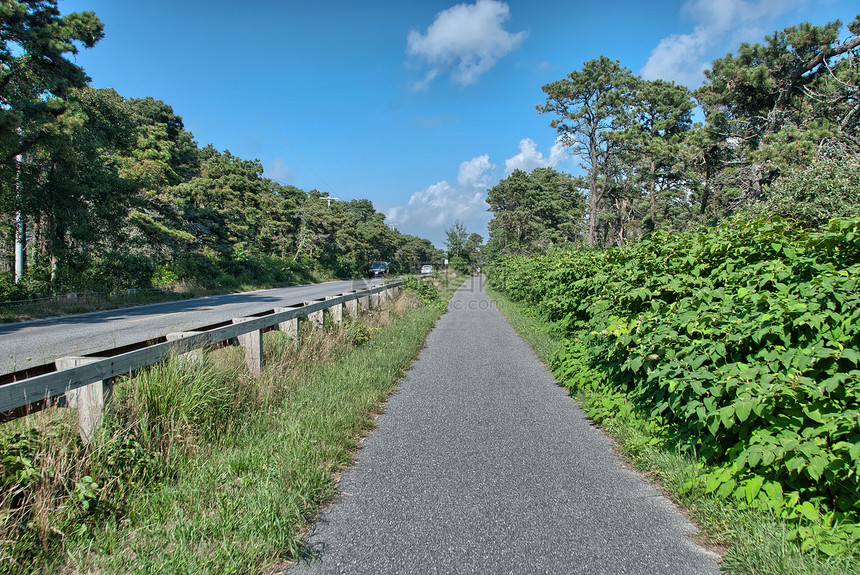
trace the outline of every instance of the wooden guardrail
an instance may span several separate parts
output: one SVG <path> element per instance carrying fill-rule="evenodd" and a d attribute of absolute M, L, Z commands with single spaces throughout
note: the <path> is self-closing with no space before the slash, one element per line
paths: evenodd
<path fill-rule="evenodd" d="M 299 319 L 306 316 L 314 327 L 323 327 L 324 310 L 331 310 L 332 321 L 342 321 L 344 306 L 352 317 L 357 317 L 359 310 L 377 306 L 392 293 L 398 293 L 402 282 L 394 282 L 385 285 L 311 301 L 287 308 L 278 308 L 249 317 L 234 318 L 231 324 L 185 332 L 171 333 L 149 345 L 145 342 L 124 347 L 139 348 L 122 353 L 114 353 L 122 350 L 108 350 L 87 356 L 59 358 L 54 364 L 57 370 L 13 381 L 0 385 L 0 420 L 8 421 L 35 411 L 63 397 L 70 407 L 77 407 L 79 414 L 79 429 L 84 440 L 88 441 L 93 431 L 101 422 L 104 408 L 110 403 L 112 380 L 117 377 L 154 364 L 173 353 L 186 353 L 224 342 L 236 341 L 245 348 L 247 365 L 253 374 L 262 372 L 262 331 L 269 329 L 279 329 L 293 338 L 297 344 L 300 340 Z M 42 366 L 44 371 L 51 366 Z"/>

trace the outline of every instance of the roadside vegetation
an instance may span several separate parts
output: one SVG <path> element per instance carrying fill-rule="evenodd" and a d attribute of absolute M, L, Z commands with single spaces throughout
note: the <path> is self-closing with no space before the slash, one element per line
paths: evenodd
<path fill-rule="evenodd" d="M 860 219 L 836 219 L 820 230 L 810 230 L 775 216 L 769 219 L 736 219 L 714 230 L 673 234 L 657 232 L 649 240 L 603 251 L 560 251 L 537 257 L 511 256 L 497 260 L 490 268 L 490 285 L 523 305 L 553 331 L 557 349 L 549 356 L 546 343 L 538 345 L 559 381 L 579 398 L 588 415 L 617 438 L 641 467 L 658 478 L 679 502 L 690 508 L 713 542 L 727 547 L 722 566 L 727 573 L 860 573 L 860 247 Z"/>
<path fill-rule="evenodd" d="M 265 372 L 256 379 L 245 370 L 242 349 L 230 347 L 210 351 L 197 358 L 179 356 L 116 383 L 112 412 L 92 443 L 84 446 L 76 434 L 74 412 L 52 408 L 0 428 L 0 571 L 11 573 L 101 572 L 120 573 L 258 573 L 303 557 L 302 534 L 322 505 L 334 498 L 339 474 L 349 465 L 362 437 L 371 430 L 385 400 L 416 355 L 462 277 L 412 283 L 398 300 L 338 326 L 315 332 L 306 325 L 300 348 L 281 332 L 264 333 Z"/>

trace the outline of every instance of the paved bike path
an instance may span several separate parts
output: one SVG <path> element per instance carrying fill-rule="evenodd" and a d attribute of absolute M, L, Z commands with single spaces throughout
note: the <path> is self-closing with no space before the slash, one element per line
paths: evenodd
<path fill-rule="evenodd" d="M 345 473 L 340 484 L 341 496 L 321 515 L 306 540 L 313 555 L 306 563 L 289 568 L 286 573 L 406 574 L 411 573 L 717 574 L 718 557 L 692 543 L 693 526 L 651 485 L 621 465 L 611 450 L 612 442 L 589 421 L 485 295 L 479 278 L 473 278 L 456 292 L 446 312 L 428 338 L 426 346 L 377 421 L 378 427 L 366 440 L 356 457 L 356 465 Z"/>

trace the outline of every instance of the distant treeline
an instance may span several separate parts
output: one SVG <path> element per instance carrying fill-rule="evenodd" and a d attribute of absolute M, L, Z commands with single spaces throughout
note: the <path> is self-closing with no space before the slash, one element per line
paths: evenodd
<path fill-rule="evenodd" d="M 0 18 L 0 148 L 0 300 L 86 289 L 107 290 L 185 282 L 220 288 L 273 284 L 322 277 L 363 275 L 372 260 L 390 261 L 392 272 L 413 271 L 423 263 L 440 261 L 444 257 L 430 241 L 391 230 L 369 200 L 332 201 L 316 190 L 306 191 L 265 179 L 260 161 L 243 159 L 207 146 L 200 148 L 169 104 L 151 98 L 126 99 L 112 89 L 92 89 L 83 70 L 66 58 L 82 47 L 92 47 L 103 35 L 101 22 L 91 11 L 60 16 L 56 0 L 5 1 Z M 19 246 L 19 280 L 16 284 L 16 239 Z"/>

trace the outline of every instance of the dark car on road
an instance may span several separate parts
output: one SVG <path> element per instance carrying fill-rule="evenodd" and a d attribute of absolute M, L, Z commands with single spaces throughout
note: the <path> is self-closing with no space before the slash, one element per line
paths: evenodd
<path fill-rule="evenodd" d="M 368 273 L 370 278 L 378 277 L 386 275 L 389 271 L 389 264 L 386 262 L 378 261 L 376 262 L 372 262 Z"/>

